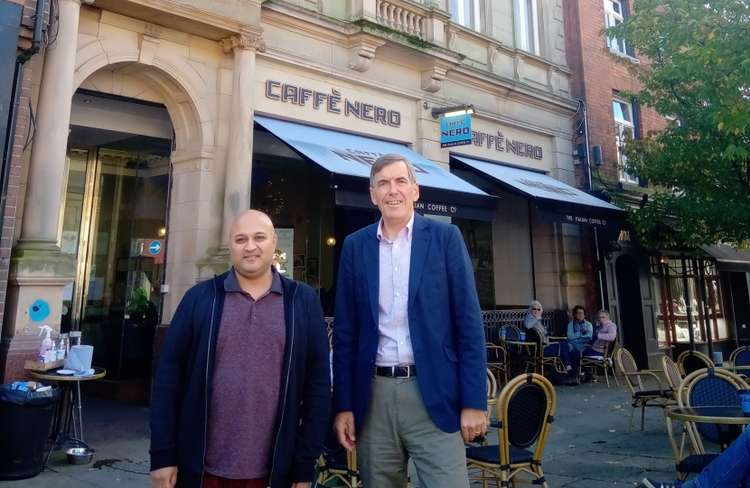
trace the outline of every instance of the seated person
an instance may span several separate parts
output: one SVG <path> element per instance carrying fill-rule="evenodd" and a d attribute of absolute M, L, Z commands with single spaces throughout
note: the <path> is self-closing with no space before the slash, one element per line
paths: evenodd
<path fill-rule="evenodd" d="M 580 353 L 591 342 L 593 334 L 593 325 L 585 319 L 585 310 L 581 305 L 576 305 L 572 311 L 573 318 L 569 323 L 567 329 L 567 338 L 571 348 Z"/>
<path fill-rule="evenodd" d="M 549 339 L 547 331 L 542 322 L 543 307 L 539 301 L 534 300 L 531 303 L 524 321 L 524 326 L 528 336 L 527 340 L 535 340 L 544 347 L 544 357 L 559 357 L 563 365 L 568 372 L 572 371 L 570 356 L 570 348 L 567 343 L 549 343 Z"/>
<path fill-rule="evenodd" d="M 581 351 L 581 357 L 599 357 L 603 356 L 606 348 L 615 341 L 617 334 L 617 326 L 611 320 L 608 310 L 601 309 L 598 313 L 597 321 L 593 331 L 592 342 Z"/>
<path fill-rule="evenodd" d="M 747 428 L 729 447 L 709 464 L 693 479 L 686 481 L 659 482 L 645 478 L 637 488 L 742 488 L 750 486 L 750 428 Z"/>

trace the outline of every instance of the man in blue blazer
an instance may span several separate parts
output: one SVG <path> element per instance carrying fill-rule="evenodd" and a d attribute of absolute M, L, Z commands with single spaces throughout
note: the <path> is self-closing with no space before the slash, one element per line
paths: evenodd
<path fill-rule="evenodd" d="M 349 450 L 357 448 L 364 488 L 403 488 L 407 486 L 406 464 L 409 458 L 413 460 L 419 479 L 428 488 L 468 488 L 464 443 L 486 432 L 486 370 L 485 343 L 473 271 L 463 239 L 457 227 L 424 218 L 414 213 L 414 203 L 420 198 L 414 168 L 402 155 L 386 155 L 377 159 L 371 168 L 370 181 L 371 200 L 381 211 L 381 221 L 349 235 L 343 245 L 338 279 L 333 344 L 335 430 L 340 443 Z"/>

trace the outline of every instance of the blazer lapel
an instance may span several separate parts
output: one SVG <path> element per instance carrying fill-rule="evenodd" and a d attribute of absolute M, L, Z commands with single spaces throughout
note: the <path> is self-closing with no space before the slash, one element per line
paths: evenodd
<path fill-rule="evenodd" d="M 378 327 L 379 305 L 379 242 L 377 238 L 377 226 L 373 226 L 372 231 L 367 234 L 364 245 L 364 258 L 366 269 L 366 276 L 369 294 L 369 300 L 374 326 Z"/>
<path fill-rule="evenodd" d="M 411 250 L 409 284 L 409 308 L 410 310 L 419 289 L 427 257 L 431 235 L 426 219 L 419 214 L 415 214 L 412 239 Z"/>

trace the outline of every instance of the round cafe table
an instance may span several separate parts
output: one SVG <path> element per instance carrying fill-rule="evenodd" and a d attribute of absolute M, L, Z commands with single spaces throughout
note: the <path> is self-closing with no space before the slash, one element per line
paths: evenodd
<path fill-rule="evenodd" d="M 52 442 L 44 463 L 45 467 L 53 450 L 61 448 L 69 441 L 79 444 L 86 445 L 83 438 L 83 421 L 80 382 L 85 381 L 91 381 L 100 379 L 106 376 L 106 369 L 95 366 L 93 374 L 84 376 L 66 375 L 60 374 L 55 370 L 45 372 L 29 371 L 28 375 L 35 379 L 43 381 L 56 382 L 61 390 L 60 398 L 56 408 L 56 413 L 52 429 L 51 438 Z M 75 412 L 77 408 L 78 414 L 77 422 L 78 430 L 76 424 Z M 71 427 L 73 431 L 71 436 Z"/>
<path fill-rule="evenodd" d="M 688 422 L 717 424 L 736 425 L 750 425 L 750 414 L 743 413 L 741 407 L 668 407 L 665 412 L 667 417 L 677 420 Z"/>

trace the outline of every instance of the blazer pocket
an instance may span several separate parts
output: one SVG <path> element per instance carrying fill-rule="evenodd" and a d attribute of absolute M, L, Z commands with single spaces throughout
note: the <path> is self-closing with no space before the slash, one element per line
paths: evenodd
<path fill-rule="evenodd" d="M 458 363 L 458 358 L 456 352 L 453 348 L 446 345 L 443 347 L 446 356 L 449 361 L 454 363 Z"/>

